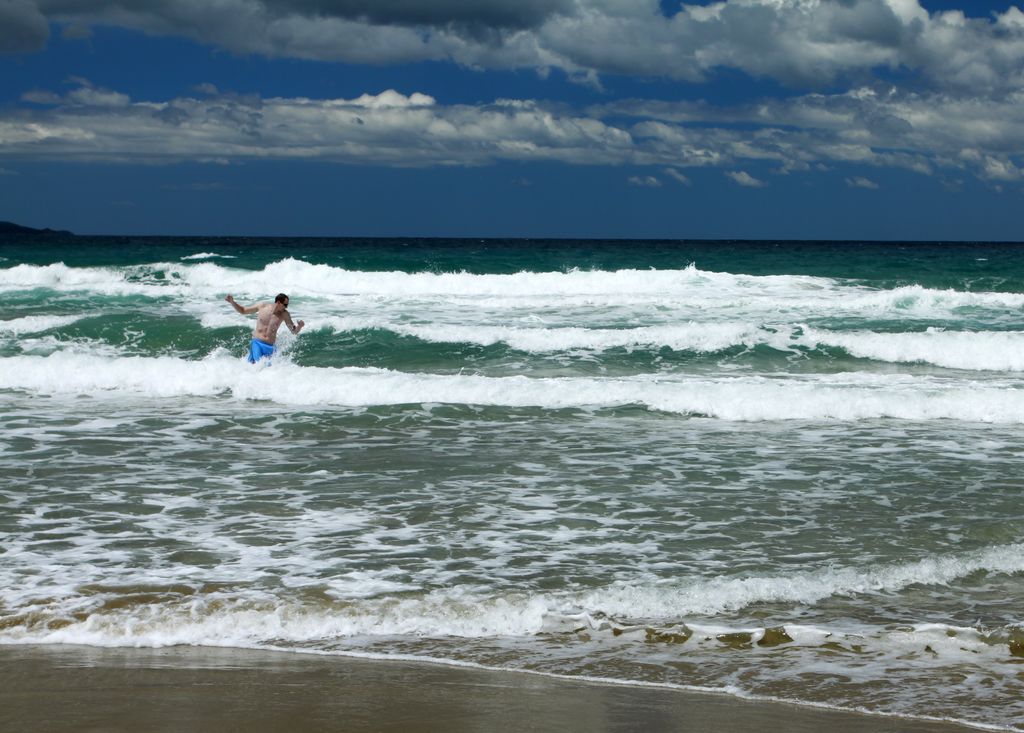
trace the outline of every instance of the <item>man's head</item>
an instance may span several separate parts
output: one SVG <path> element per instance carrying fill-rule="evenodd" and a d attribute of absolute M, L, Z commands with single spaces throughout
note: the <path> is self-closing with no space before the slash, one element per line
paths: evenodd
<path fill-rule="evenodd" d="M 281 293 L 276 296 L 274 300 L 275 304 L 280 304 L 283 308 L 287 308 L 289 304 L 289 298 L 285 293 Z"/>

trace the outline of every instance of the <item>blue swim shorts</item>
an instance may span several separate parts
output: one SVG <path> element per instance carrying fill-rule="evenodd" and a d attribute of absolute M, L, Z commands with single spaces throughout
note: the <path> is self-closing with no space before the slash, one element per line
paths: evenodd
<path fill-rule="evenodd" d="M 274 353 L 276 349 L 274 344 L 270 344 L 258 339 L 253 338 L 251 342 L 250 349 L 247 359 L 249 363 L 255 363 L 264 358 L 269 359 Z"/>

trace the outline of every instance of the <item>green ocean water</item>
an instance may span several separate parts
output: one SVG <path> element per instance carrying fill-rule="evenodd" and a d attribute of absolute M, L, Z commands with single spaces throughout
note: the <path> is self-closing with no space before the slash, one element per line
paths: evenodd
<path fill-rule="evenodd" d="M 0 288 L 9 306 L 0 321 L 0 537 L 0 643 L 187 644 L 279 648 L 300 652 L 400 655 L 576 676 L 676 685 L 907 716 L 948 718 L 1010 730 L 1020 726 L 1024 680 L 1024 529 L 1020 473 L 1024 419 L 1024 270 L 1022 244 L 958 243 L 349 240 L 85 237 L 0 241 Z M 298 337 L 283 332 L 272 364 L 248 365 L 243 358 L 253 323 L 222 300 L 267 301 L 280 291 L 307 326 Z"/>

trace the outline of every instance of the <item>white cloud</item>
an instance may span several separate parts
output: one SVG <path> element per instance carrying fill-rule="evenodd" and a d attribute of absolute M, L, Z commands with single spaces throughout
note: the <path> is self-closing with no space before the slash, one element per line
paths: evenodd
<path fill-rule="evenodd" d="M 238 53 L 360 63 L 403 63 L 427 60 L 448 60 L 475 68 L 558 68 L 583 83 L 600 86 L 599 74 L 628 74 L 702 82 L 721 68 L 737 69 L 756 77 L 769 77 L 795 87 L 818 86 L 874 73 L 877 68 L 903 69 L 936 89 L 957 89 L 994 95 L 1024 88 L 1024 14 L 1015 6 L 986 18 L 966 18 L 960 11 L 928 14 L 917 0 L 735 0 L 706 4 L 684 3 L 678 13 L 666 18 L 657 0 L 434 0 L 427 2 L 408 0 L 134 0 L 4 0 L 0 5 L 0 52 L 22 52 L 43 47 L 48 35 L 47 20 L 81 28 L 101 24 L 133 28 L 152 34 L 183 36 Z"/>
<path fill-rule="evenodd" d="M 61 95 L 39 90 L 25 94 L 23 100 L 43 105 L 0 110 L 0 151 L 7 155 L 36 159 L 154 162 L 185 160 L 225 163 L 256 159 L 313 159 L 343 163 L 399 166 L 484 165 L 500 161 L 559 161 L 567 164 L 657 166 L 668 179 L 687 185 L 694 169 L 719 167 L 740 185 L 765 185 L 743 170 L 756 163 L 759 170 L 797 175 L 849 165 L 897 168 L 948 178 L 969 174 L 988 181 L 1009 182 L 1024 179 L 1024 93 L 996 100 L 862 88 L 834 95 L 813 94 L 721 108 L 706 104 L 627 101 L 576 111 L 531 100 L 502 99 L 479 105 L 444 105 L 427 94 L 389 91 L 349 99 L 267 98 L 220 93 L 211 85 L 202 87 L 201 94 L 162 101 L 137 101 L 117 91 L 100 89 L 79 78 L 77 87 Z"/>
<path fill-rule="evenodd" d="M 1009 181 L 1016 181 L 1022 179 L 1022 170 L 1011 161 L 1005 158 L 997 158 L 990 156 L 986 156 L 983 166 L 984 177 L 992 180 Z"/>
<path fill-rule="evenodd" d="M 974 148 L 966 148 L 960 151 L 959 158 L 975 168 L 978 172 L 979 177 L 992 181 L 1016 181 L 1024 177 L 1024 171 L 1019 167 L 1006 155 L 987 153 Z"/>
<path fill-rule="evenodd" d="M 40 90 L 32 90 L 21 95 L 21 100 L 37 104 L 52 105 L 60 104 L 62 100 L 60 96 L 51 92 Z"/>
<path fill-rule="evenodd" d="M 837 95 L 812 94 L 718 109 L 708 104 L 624 101 L 593 108 L 588 112 L 601 119 L 636 118 L 634 133 L 658 137 L 666 147 L 692 145 L 699 139 L 720 156 L 713 164 L 725 165 L 742 158 L 778 161 L 780 169 L 795 171 L 841 163 L 856 163 L 886 167 L 899 167 L 928 175 L 941 168 L 966 169 L 979 177 L 1008 180 L 1019 174 L 1024 146 L 1024 91 L 996 99 L 943 93 L 910 93 L 892 89 L 857 88 Z M 737 124 L 755 128 L 745 133 L 736 131 Z"/>
<path fill-rule="evenodd" d="M 664 173 L 678 182 L 688 186 L 692 184 L 689 178 L 674 168 L 664 168 Z"/>
<path fill-rule="evenodd" d="M 862 188 L 872 190 L 878 190 L 879 185 L 873 181 L 867 178 L 857 176 L 859 177 L 846 178 L 845 181 L 848 186 L 852 188 Z"/>
<path fill-rule="evenodd" d="M 633 176 L 628 178 L 629 185 L 639 187 L 657 188 L 663 185 L 659 179 L 653 176 Z"/>
<path fill-rule="evenodd" d="M 67 95 L 67 100 L 78 105 L 93 107 L 127 107 L 131 101 L 129 95 L 102 89 L 97 89 L 90 86 L 81 86 Z"/>
<path fill-rule="evenodd" d="M 365 94 L 351 101 L 352 105 L 375 109 L 406 107 L 424 107 L 431 106 L 436 103 L 434 98 L 420 93 L 414 93 L 408 97 L 393 90 L 387 90 L 377 95 Z"/>
<path fill-rule="evenodd" d="M 439 106 L 428 94 L 403 95 L 390 90 L 349 100 L 295 98 L 183 97 L 164 102 L 130 102 L 126 96 L 82 86 L 68 93 L 54 109 L 22 110 L 6 115 L 0 111 L 0 147 L 7 153 L 43 158 L 153 162 L 177 160 L 310 159 L 339 162 L 401 166 L 486 164 L 499 160 L 549 160 L 585 164 L 620 164 L 634 161 L 637 152 L 630 132 L 589 117 L 558 115 L 532 103 Z"/>
<path fill-rule="evenodd" d="M 757 188 L 764 187 L 766 184 L 762 181 L 750 175 L 744 171 L 728 171 L 724 174 L 740 186 L 747 187 L 753 187 Z"/>

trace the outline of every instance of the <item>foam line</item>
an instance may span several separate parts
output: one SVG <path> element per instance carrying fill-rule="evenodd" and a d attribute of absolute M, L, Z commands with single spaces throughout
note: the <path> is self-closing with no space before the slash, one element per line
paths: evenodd
<path fill-rule="evenodd" d="M 377 328 L 435 343 L 469 343 L 486 346 L 502 343 L 516 350 L 534 353 L 548 353 L 571 350 L 586 350 L 599 351 L 616 348 L 669 348 L 680 351 L 715 352 L 739 345 L 753 346 L 759 343 L 773 343 L 782 348 L 786 347 L 787 335 L 741 322 L 689 322 L 676 325 L 651 326 L 632 328 L 537 327 L 527 328 L 496 326 L 440 325 L 394 323 L 379 321 L 360 321 L 349 318 L 328 317 L 317 321 L 312 330 L 330 329 L 339 332 Z"/>
<path fill-rule="evenodd" d="M 856 373 L 816 376 L 692 378 L 645 375 L 617 378 L 542 378 L 410 373 L 370 368 L 327 368 L 301 367 L 281 361 L 270 370 L 247 365 L 241 360 L 221 353 L 200 361 L 163 357 L 110 357 L 57 351 L 49 356 L 15 356 L 4 359 L 0 375 L 0 388 L 44 394 L 103 395 L 114 397 L 127 394 L 159 398 L 220 395 L 245 400 L 263 400 L 298 406 L 365 406 L 437 403 L 544 409 L 595 408 L 640 405 L 656 411 L 745 421 L 892 418 L 911 420 L 957 419 L 981 422 L 1024 423 L 1024 391 L 1016 382 L 998 381 L 979 383 L 945 379 Z"/>
<path fill-rule="evenodd" d="M 945 586 L 974 572 L 1013 574 L 1024 572 L 1024 544 L 1019 543 L 990 548 L 970 553 L 932 557 L 909 563 L 860 568 L 825 569 L 816 572 L 779 576 L 759 576 L 744 578 L 720 578 L 683 585 L 673 590 L 646 587 L 638 588 L 624 586 L 582 598 L 581 605 L 613 615 L 630 615 L 644 617 L 671 617 L 674 613 L 712 615 L 744 608 L 759 602 L 786 602 L 812 605 L 825 598 L 881 591 L 893 593 L 915 584 Z"/>
<path fill-rule="evenodd" d="M 235 255 L 228 255 L 209 252 L 203 252 L 185 256 L 179 258 L 183 261 L 201 260 L 221 258 L 222 259 L 234 259 Z"/>
<path fill-rule="evenodd" d="M 434 343 L 468 343 L 486 346 L 502 343 L 514 349 L 532 353 L 551 353 L 576 350 L 602 351 L 615 348 L 641 348 L 712 353 L 735 347 L 752 347 L 763 345 L 782 351 L 837 347 L 856 357 L 896 363 L 925 363 L 949 368 L 986 371 L 1024 371 L 1024 331 L 947 331 L 933 328 L 920 332 L 885 333 L 868 331 L 841 332 L 809 327 L 802 324 L 760 326 L 744 322 L 696 322 L 631 328 L 531 327 L 409 324 L 328 316 L 317 320 L 311 330 L 331 330 L 342 332 L 376 328 Z M 204 325 L 221 326 L 230 322 L 226 318 L 204 318 Z"/>
<path fill-rule="evenodd" d="M 60 316 L 39 315 L 37 316 L 27 316 L 5 320 L 0 320 L 0 333 L 17 335 L 37 333 L 69 325 L 84 318 L 84 315 Z"/>
<path fill-rule="evenodd" d="M 642 270 L 543 272 L 504 274 L 357 271 L 287 258 L 254 271 L 197 261 L 160 263 L 122 267 L 69 267 L 61 262 L 43 266 L 21 264 L 0 270 L 0 291 L 6 292 L 38 288 L 111 294 L 185 295 L 212 299 L 229 291 L 247 299 L 262 298 L 283 290 L 298 298 L 433 299 L 489 302 L 496 306 L 560 304 L 575 301 L 591 304 L 663 303 L 776 312 L 827 311 L 867 313 L 879 316 L 892 313 L 921 315 L 949 314 L 967 306 L 1005 310 L 1024 308 L 1024 294 L 927 289 L 916 285 L 880 290 L 827 278 L 792 275 L 758 276 L 705 271 L 692 266 L 674 270 Z"/>
<path fill-rule="evenodd" d="M 960 369 L 977 370 L 1024 371 L 1024 331 L 995 332 L 973 332 L 947 331 L 931 328 L 924 332 L 902 333 L 876 333 L 864 331 L 842 332 L 805 328 L 800 343 L 812 348 L 822 345 L 838 346 L 854 356 L 890 362 L 919 362 Z"/>
<path fill-rule="evenodd" d="M 6 624 L 0 632 L 0 642 L 35 640 L 41 643 L 160 646 L 177 644 L 244 645 L 273 639 L 293 643 L 342 637 L 395 635 L 462 638 L 527 637 L 546 632 L 570 632 L 581 629 L 611 632 L 612 627 L 643 618 L 642 624 L 670 628 L 685 621 L 697 637 L 739 632 L 751 634 L 754 641 L 765 629 L 731 628 L 713 620 L 718 615 L 765 602 L 812 606 L 825 598 L 883 591 L 893 594 L 915 584 L 947 587 L 971 573 L 1014 574 L 1024 572 L 1024 544 L 1017 543 L 903 563 L 859 568 L 827 568 L 788 575 L 697 579 L 691 581 L 634 585 L 618 584 L 584 592 L 484 594 L 455 587 L 424 594 L 343 599 L 336 605 L 304 605 L 292 600 L 256 590 L 187 595 L 160 603 L 103 610 L 104 596 L 48 601 L 48 609 L 29 603 L 37 612 L 30 620 Z M 949 626 L 923 623 L 904 629 L 875 628 L 825 629 L 789 623 L 786 628 L 795 645 L 817 646 L 827 640 L 869 637 L 884 648 L 922 649 L 926 643 L 950 658 L 960 654 L 993 653 L 1004 655 L 1007 635 Z M 84 621 L 52 627 L 49 618 L 84 614 Z M 108 575 L 107 585 L 117 592 Z M 8 608 L 12 599 L 3 594 Z"/>

